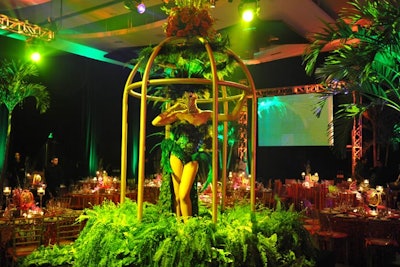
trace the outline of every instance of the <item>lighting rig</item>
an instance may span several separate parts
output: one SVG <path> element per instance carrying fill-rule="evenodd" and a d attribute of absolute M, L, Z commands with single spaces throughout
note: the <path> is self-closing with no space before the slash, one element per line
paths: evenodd
<path fill-rule="evenodd" d="M 54 31 L 48 29 L 35 24 L 32 24 L 27 21 L 23 21 L 1 14 L 0 15 L 0 30 L 3 30 L 19 34 L 28 37 L 33 38 L 37 38 L 46 41 L 50 41 L 54 39 L 55 35 Z"/>

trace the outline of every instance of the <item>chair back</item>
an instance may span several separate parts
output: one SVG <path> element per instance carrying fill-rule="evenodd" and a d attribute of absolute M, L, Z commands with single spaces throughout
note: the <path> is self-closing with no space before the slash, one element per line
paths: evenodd
<path fill-rule="evenodd" d="M 44 231 L 44 227 L 43 218 L 17 218 L 12 221 L 12 237 L 11 244 L 6 251 L 7 257 L 11 258 L 12 262 L 16 262 L 20 258 L 24 257 L 28 255 L 38 248 L 42 243 Z"/>
<path fill-rule="evenodd" d="M 391 246 L 398 247 L 399 245 L 397 241 L 396 231 L 392 231 L 396 227 L 393 223 L 393 228 L 390 222 L 384 221 L 383 222 L 378 219 L 369 219 L 366 225 L 365 236 L 365 246 Z"/>
<path fill-rule="evenodd" d="M 274 195 L 276 195 L 281 196 L 282 192 L 282 185 L 283 187 L 281 180 L 279 179 L 275 179 L 274 182 L 273 191 Z"/>
<path fill-rule="evenodd" d="M 297 184 L 297 180 L 295 179 L 285 179 L 285 183 L 286 185 L 293 184 Z"/>
<path fill-rule="evenodd" d="M 70 208 L 71 204 L 71 197 L 56 197 L 54 200 L 54 204 L 58 207 L 63 208 Z"/>
<path fill-rule="evenodd" d="M 78 237 L 80 233 L 83 228 L 83 223 L 76 219 L 78 218 L 74 215 L 60 215 L 62 216 L 58 216 L 57 221 L 57 242 L 56 240 L 57 245 L 66 245 L 74 242 Z"/>
<path fill-rule="evenodd" d="M 319 218 L 321 227 L 321 231 L 327 232 L 331 233 L 333 231 L 332 226 L 332 222 L 330 216 L 330 215 L 324 213 L 320 213 Z"/>

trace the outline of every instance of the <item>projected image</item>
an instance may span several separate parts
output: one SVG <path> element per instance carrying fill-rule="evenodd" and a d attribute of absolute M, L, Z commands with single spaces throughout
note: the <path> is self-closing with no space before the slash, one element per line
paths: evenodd
<path fill-rule="evenodd" d="M 333 115 L 333 102 L 331 97 L 323 109 L 319 118 L 312 112 L 318 100 L 318 94 L 299 94 L 297 95 L 278 96 L 268 97 L 263 97 L 258 99 L 258 146 L 327 146 L 331 145 L 327 132 L 329 123 L 332 119 Z"/>

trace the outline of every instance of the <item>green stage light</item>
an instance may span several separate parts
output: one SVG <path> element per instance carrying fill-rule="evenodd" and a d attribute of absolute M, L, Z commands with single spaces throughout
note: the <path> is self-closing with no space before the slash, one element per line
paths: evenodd
<path fill-rule="evenodd" d="M 29 59 L 35 62 L 39 62 L 40 61 L 42 56 L 41 53 L 45 50 L 43 49 L 44 45 L 44 42 L 40 40 L 35 38 L 31 38 L 31 39 L 26 40 L 26 56 L 30 58 Z"/>
<path fill-rule="evenodd" d="M 31 60 L 36 62 L 40 61 L 41 57 L 40 53 L 38 52 L 33 52 L 30 57 L 31 57 Z"/>
<path fill-rule="evenodd" d="M 242 19 L 246 22 L 251 22 L 254 18 L 254 14 L 253 10 L 252 10 L 248 9 L 250 10 L 245 10 L 242 14 Z"/>
<path fill-rule="evenodd" d="M 259 10 L 258 0 L 242 0 L 238 6 L 238 10 L 240 15 L 241 15 L 243 21 L 247 22 L 251 22 L 254 18 L 258 16 Z"/>

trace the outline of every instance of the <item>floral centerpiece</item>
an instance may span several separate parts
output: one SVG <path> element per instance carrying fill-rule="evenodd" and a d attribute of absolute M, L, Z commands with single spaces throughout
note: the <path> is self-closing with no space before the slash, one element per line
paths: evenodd
<path fill-rule="evenodd" d="M 93 192 L 99 191 L 102 192 L 106 190 L 117 189 L 117 179 L 111 176 L 109 176 L 107 172 L 103 170 L 100 170 L 96 172 L 96 177 L 93 178 L 93 181 L 94 187 L 92 191 Z"/>
<path fill-rule="evenodd" d="M 19 189 L 14 189 L 13 192 L 13 202 L 16 207 L 23 211 L 26 211 L 30 209 L 35 207 L 35 202 L 33 194 L 29 190 L 23 189 L 25 190 Z"/>
<path fill-rule="evenodd" d="M 31 191 L 30 191 L 26 189 L 21 189 L 17 188 L 12 191 L 12 202 L 6 208 L 4 215 L 6 217 L 20 216 L 21 215 L 27 216 L 30 214 L 42 214 L 42 209 L 36 205 L 34 196 Z"/>

